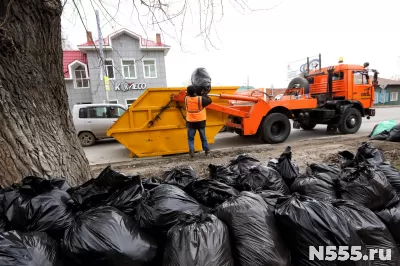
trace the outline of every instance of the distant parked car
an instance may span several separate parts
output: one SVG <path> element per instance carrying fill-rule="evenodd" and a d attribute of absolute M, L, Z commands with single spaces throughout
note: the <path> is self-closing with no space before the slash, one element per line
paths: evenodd
<path fill-rule="evenodd" d="M 95 144 L 97 140 L 108 138 L 107 131 L 120 116 L 127 110 L 125 106 L 117 104 L 81 104 L 79 105 L 74 105 L 72 115 L 73 113 L 73 121 L 79 137 L 81 143 L 83 147 L 91 146 Z"/>

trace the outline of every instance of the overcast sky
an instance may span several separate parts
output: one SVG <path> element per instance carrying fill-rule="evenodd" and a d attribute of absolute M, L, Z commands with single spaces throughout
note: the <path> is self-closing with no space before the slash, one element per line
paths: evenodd
<path fill-rule="evenodd" d="M 214 85 L 246 85 L 248 76 L 250 85 L 257 87 L 270 87 L 272 83 L 275 88 L 287 86 L 287 67 L 289 62 L 315 55 L 322 54 L 322 66 L 336 64 L 339 58 L 343 57 L 345 63 L 356 64 L 370 63 L 370 67 L 379 70 L 381 77 L 390 78 L 395 75 L 400 75 L 400 25 L 399 20 L 400 0 L 375 1 L 369 0 L 340 0 L 332 1 L 310 0 L 271 0 L 265 1 L 247 0 L 249 6 L 255 9 L 274 7 L 268 11 L 240 12 L 240 7 L 229 4 L 235 0 L 225 1 L 223 19 L 219 22 L 221 10 L 220 1 L 215 1 L 216 8 L 214 20 L 217 33 L 213 31 L 211 38 L 212 43 L 216 48 L 210 47 L 207 51 L 202 37 L 198 37 L 200 16 L 204 22 L 205 16 L 200 14 L 197 0 L 187 0 L 191 5 L 191 11 L 186 13 L 182 40 L 184 52 L 175 33 L 180 33 L 180 26 L 176 32 L 172 25 L 162 24 L 164 42 L 172 47 L 166 58 L 167 76 L 168 86 L 181 86 L 190 79 L 191 72 L 197 67 L 206 67 L 210 72 Z M 145 9 L 133 10 L 132 0 L 122 0 L 115 20 L 109 20 L 117 11 L 116 0 L 101 1 L 109 14 L 104 11 L 100 12 L 103 37 L 121 28 L 125 28 L 154 40 L 156 33 L 161 31 L 147 26 Z M 73 47 L 86 41 L 85 29 L 71 1 L 67 1 L 62 19 L 63 31 Z M 84 23 L 97 39 L 97 30 L 94 9 L 102 9 L 94 3 L 92 7 L 90 0 L 81 0 L 80 8 Z M 181 0 L 172 0 L 174 4 L 170 7 L 172 11 L 177 10 L 185 2 Z M 137 14 L 138 12 L 145 15 L 140 17 L 140 23 Z M 179 18 L 176 23 L 183 18 Z"/>

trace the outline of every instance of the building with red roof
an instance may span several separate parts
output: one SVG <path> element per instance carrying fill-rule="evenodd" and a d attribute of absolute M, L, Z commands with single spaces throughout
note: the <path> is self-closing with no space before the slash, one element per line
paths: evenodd
<path fill-rule="evenodd" d="M 67 50 L 63 51 L 63 68 L 69 100 L 70 109 L 74 104 L 85 103 L 102 103 L 107 102 L 107 95 L 104 84 L 104 76 L 107 76 L 109 80 L 108 102 L 121 104 L 129 106 L 148 88 L 167 87 L 166 75 L 165 56 L 168 54 L 170 47 L 162 42 L 160 34 L 156 34 L 155 42 L 143 37 L 127 29 L 123 29 L 114 32 L 102 39 L 104 62 L 100 59 L 100 45 L 99 40 L 93 40 L 91 32 L 87 32 L 86 37 L 86 42 L 77 46 L 78 50 Z"/>

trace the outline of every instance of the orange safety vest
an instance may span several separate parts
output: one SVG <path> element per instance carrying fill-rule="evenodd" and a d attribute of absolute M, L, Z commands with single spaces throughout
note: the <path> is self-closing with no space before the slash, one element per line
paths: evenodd
<path fill-rule="evenodd" d="M 202 99 L 201 95 L 196 97 L 187 97 L 185 98 L 186 112 L 186 120 L 189 122 L 197 122 L 206 120 L 206 110 L 202 105 Z"/>

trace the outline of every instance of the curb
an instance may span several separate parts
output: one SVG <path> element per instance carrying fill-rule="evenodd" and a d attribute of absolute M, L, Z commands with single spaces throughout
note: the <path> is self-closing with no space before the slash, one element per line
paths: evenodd
<path fill-rule="evenodd" d="M 176 160 L 184 157 L 186 158 L 188 154 L 184 153 L 183 154 L 169 155 L 171 156 L 163 157 L 159 156 L 155 157 L 133 158 L 128 161 L 115 162 L 95 164 L 90 165 L 92 171 L 99 171 L 110 165 L 115 169 L 134 168 L 138 167 L 139 168 L 145 164 L 158 163 L 164 162 L 168 163 L 172 160 Z M 229 154 L 247 153 L 251 153 L 265 151 L 273 151 L 279 148 L 294 145 L 295 143 L 299 143 L 307 141 L 310 141 L 310 139 L 305 139 L 301 140 L 296 141 L 277 144 L 268 144 L 250 145 L 238 147 L 229 147 L 212 150 L 212 156 L 226 156 Z M 367 135 L 339 135 L 335 136 L 325 136 L 312 139 L 316 142 L 327 140 L 352 139 L 361 139 L 365 138 L 369 139 Z"/>
<path fill-rule="evenodd" d="M 400 105 L 380 105 L 376 106 L 371 107 L 373 108 L 396 108 L 400 107 Z"/>

